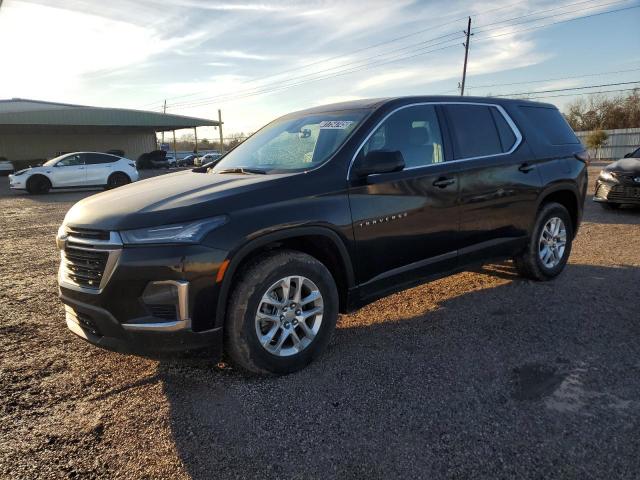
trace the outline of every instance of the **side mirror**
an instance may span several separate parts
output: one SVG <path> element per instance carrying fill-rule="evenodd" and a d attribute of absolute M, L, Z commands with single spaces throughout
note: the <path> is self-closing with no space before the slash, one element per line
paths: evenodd
<path fill-rule="evenodd" d="M 366 156 L 361 157 L 360 161 L 356 162 L 354 173 L 360 177 L 365 177 L 372 174 L 390 173 L 402 170 L 406 166 L 401 151 L 391 151 L 379 150 L 377 151 L 370 151 Z"/>

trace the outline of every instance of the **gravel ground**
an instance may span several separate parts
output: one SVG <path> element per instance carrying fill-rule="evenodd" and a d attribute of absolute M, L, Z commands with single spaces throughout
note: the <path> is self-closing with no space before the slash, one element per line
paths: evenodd
<path fill-rule="evenodd" d="M 202 361 L 160 362 L 112 353 L 90 346 L 67 331 L 56 289 L 57 253 L 52 239 L 68 207 L 91 192 L 57 193 L 38 198 L 9 192 L 5 178 L 0 179 L 0 276 L 0 478 L 427 478 L 639 478 L 640 466 L 640 210 L 603 211 L 588 199 L 584 219 L 567 270 L 552 283 L 535 283 L 517 278 L 509 262 L 459 274 L 384 299 L 342 318 L 328 352 L 306 370 L 283 378 L 246 378 L 226 365 Z"/>

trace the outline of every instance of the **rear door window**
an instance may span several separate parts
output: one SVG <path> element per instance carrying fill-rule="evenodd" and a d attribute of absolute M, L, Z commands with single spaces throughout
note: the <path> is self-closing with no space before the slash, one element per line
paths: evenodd
<path fill-rule="evenodd" d="M 555 108 L 526 106 L 520 106 L 521 110 L 550 145 L 564 145 L 579 144 L 580 142 L 573 131 L 559 111 Z"/>
<path fill-rule="evenodd" d="M 478 105 L 471 105 L 458 104 L 454 105 L 447 105 L 445 108 L 449 122 L 452 137 L 454 144 L 454 159 L 463 159 L 501 154 L 509 150 L 515 141 L 515 136 L 511 130 L 512 139 L 510 147 L 506 149 L 502 144 L 510 144 L 509 134 L 504 131 L 504 141 L 500 136 L 495 118 L 492 112 L 494 109 L 498 115 L 503 116 L 493 107 Z M 508 123 L 506 127 L 510 130 Z"/>
<path fill-rule="evenodd" d="M 395 151 L 401 151 L 405 164 L 405 168 L 414 168 L 442 162 L 444 161 L 441 133 L 437 115 L 433 105 L 417 105 L 402 109 L 393 114 L 382 123 L 364 145 L 361 154 L 365 155 L 369 152 L 378 150 Z"/>
<path fill-rule="evenodd" d="M 86 163 L 89 165 L 93 165 L 106 164 L 115 162 L 119 160 L 119 158 L 111 155 L 98 153 L 89 153 L 85 154 L 86 158 Z"/>

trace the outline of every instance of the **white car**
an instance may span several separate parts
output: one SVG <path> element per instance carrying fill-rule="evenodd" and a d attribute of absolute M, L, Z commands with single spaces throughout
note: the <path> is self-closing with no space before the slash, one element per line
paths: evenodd
<path fill-rule="evenodd" d="M 134 161 L 110 154 L 94 152 L 76 152 L 59 156 L 46 162 L 41 166 L 21 170 L 9 176 L 9 185 L 11 189 L 26 190 L 30 193 L 35 194 L 47 193 L 52 188 L 59 188 L 92 187 L 97 186 L 109 188 L 115 188 L 138 180 L 139 176 Z"/>
<path fill-rule="evenodd" d="M 195 159 L 194 164 L 194 166 L 201 166 L 219 159 L 222 155 L 219 153 L 209 153 Z"/>

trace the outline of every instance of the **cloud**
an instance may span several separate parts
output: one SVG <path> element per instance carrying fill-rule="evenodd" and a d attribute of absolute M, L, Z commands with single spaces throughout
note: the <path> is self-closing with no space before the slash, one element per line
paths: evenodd
<path fill-rule="evenodd" d="M 351 2 L 340 0 L 142 0 L 134 3 L 129 0 L 9 0 L 4 2 L 0 16 L 0 55 L 11 74 L 0 75 L 0 97 L 23 96 L 78 103 L 139 107 L 145 104 L 160 105 L 165 97 L 170 105 L 181 103 L 173 112 L 206 116 L 223 105 L 228 128 L 249 130 L 282 113 L 304 107 L 365 97 L 454 92 L 461 75 L 463 52 L 460 39 L 452 37 L 451 48 L 422 55 L 418 43 L 453 32 L 461 32 L 466 25 L 465 15 L 472 14 L 476 30 L 491 29 L 472 38 L 468 74 L 471 93 L 485 94 L 488 90 L 472 88 L 473 84 L 489 84 L 520 80 L 517 74 L 507 78 L 499 73 L 538 65 L 533 78 L 562 76 L 544 63 L 553 56 L 563 58 L 562 50 L 548 44 L 541 30 L 525 31 L 526 24 L 509 27 L 499 21 L 575 2 L 567 0 L 550 4 L 545 0 L 515 3 L 511 0 L 492 0 L 489 4 L 475 0 L 411 0 Z M 574 12 L 557 18 L 564 19 L 585 14 L 579 7 L 567 7 Z M 241 96 L 259 90 L 263 95 Z M 492 93 L 503 93 L 502 87 Z"/>
<path fill-rule="evenodd" d="M 272 59 L 276 57 L 271 56 L 252 53 L 247 52 L 238 50 L 225 50 L 216 53 L 219 57 L 242 59 L 263 61 Z"/>
<path fill-rule="evenodd" d="M 233 65 L 232 63 L 224 62 L 207 62 L 206 64 L 207 66 L 224 67 L 228 67 Z"/>
<path fill-rule="evenodd" d="M 362 99 L 363 97 L 355 95 L 339 95 L 335 96 L 329 96 L 321 98 L 315 102 L 314 100 L 314 105 L 324 105 L 351 101 L 358 100 Z"/>

